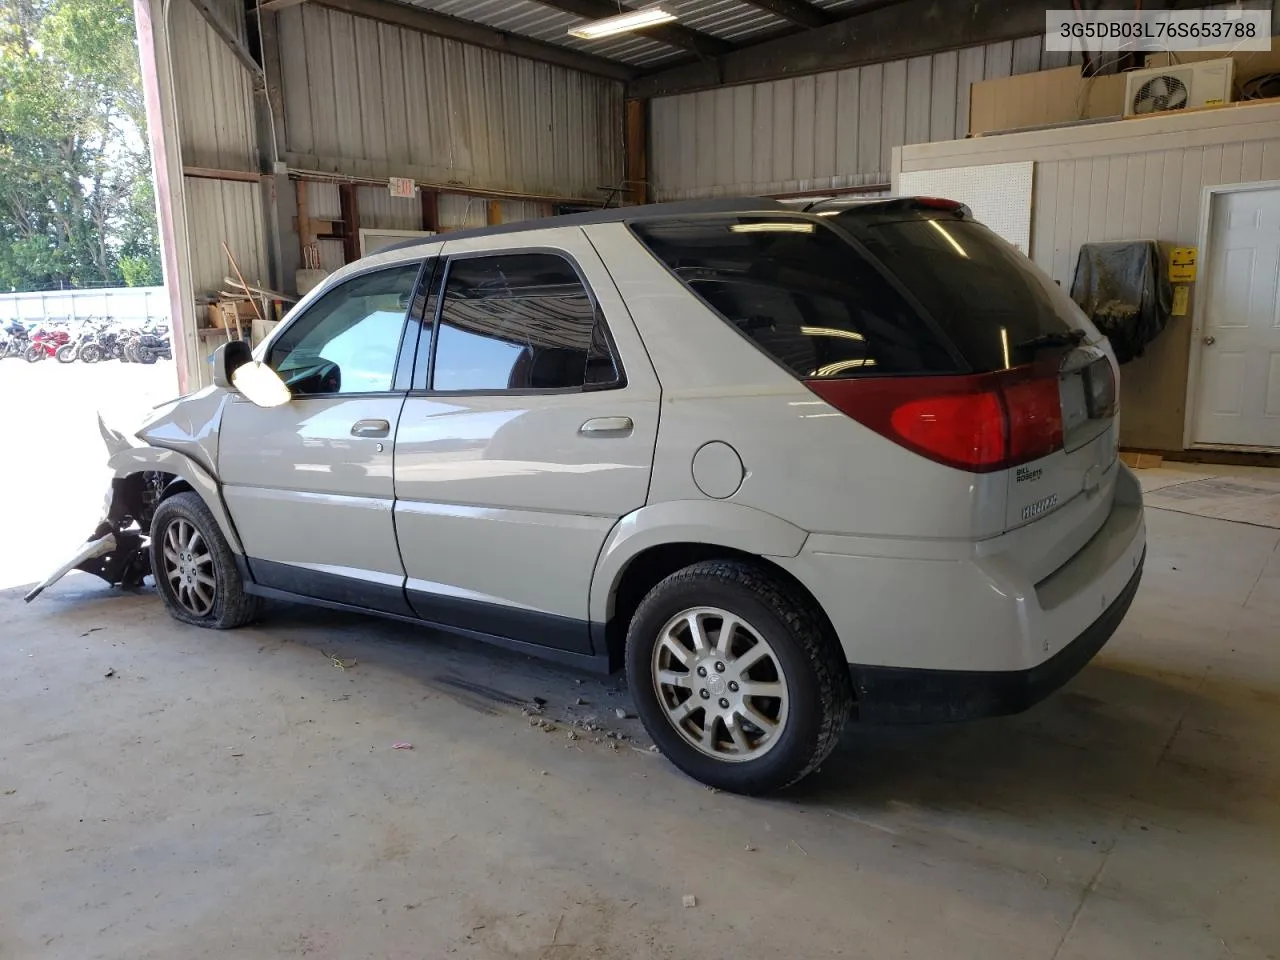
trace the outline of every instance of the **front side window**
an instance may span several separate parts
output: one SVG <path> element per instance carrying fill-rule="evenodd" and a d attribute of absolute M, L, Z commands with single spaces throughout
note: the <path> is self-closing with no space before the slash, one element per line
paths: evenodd
<path fill-rule="evenodd" d="M 266 361 L 288 385 L 295 396 L 335 395 L 386 392 L 391 390 L 402 333 L 419 270 L 417 262 L 358 276 L 328 291 L 272 344 Z"/>
<path fill-rule="evenodd" d="M 435 348 L 432 389 L 443 391 L 563 390 L 606 387 L 618 383 L 618 373 L 603 325 L 592 300 L 571 264 L 559 255 L 543 253 L 514 253 L 452 260 L 449 266 Z"/>
<path fill-rule="evenodd" d="M 638 222 L 631 228 L 654 255 L 740 333 L 799 378 L 820 379 L 884 375 L 958 372 L 958 362 L 943 342 L 895 288 L 854 246 L 824 225 L 811 220 L 745 216 Z"/>

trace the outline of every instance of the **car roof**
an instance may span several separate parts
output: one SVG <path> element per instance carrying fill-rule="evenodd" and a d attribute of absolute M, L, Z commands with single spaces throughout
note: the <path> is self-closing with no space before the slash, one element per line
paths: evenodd
<path fill-rule="evenodd" d="M 754 197 L 736 198 L 720 198 L 625 206 L 516 222 L 502 225 L 445 232 L 430 237 L 416 238 L 381 248 L 378 252 L 401 251 L 446 240 L 469 239 L 537 230 L 579 226 L 698 214 L 731 213 L 794 213 L 801 212 L 772 199 Z"/>

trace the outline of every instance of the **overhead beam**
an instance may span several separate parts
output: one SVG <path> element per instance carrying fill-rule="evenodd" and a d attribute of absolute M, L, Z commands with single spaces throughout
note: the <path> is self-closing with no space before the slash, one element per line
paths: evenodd
<path fill-rule="evenodd" d="M 914 57 L 1044 34 L 1046 10 L 1064 7 L 1064 0 L 870 0 L 848 17 L 824 27 L 740 47 L 712 60 L 646 73 L 629 86 L 627 97 L 647 98 L 804 75 Z M 1133 0 L 1094 0 L 1089 9 L 1133 9 Z M 1170 9 L 1203 7 L 1204 0 L 1163 0 Z"/>
<path fill-rule="evenodd" d="M 647 38 L 674 47 L 692 52 L 702 57 L 713 57 L 722 55 L 734 49 L 732 44 L 708 34 L 674 23 L 668 23 L 648 27 L 635 31 L 635 35 Z M 581 17 L 589 21 L 615 16 L 627 10 L 611 0 L 536 0 L 542 5 Z"/>
<path fill-rule="evenodd" d="M 224 23 L 219 13 L 214 10 L 209 0 L 190 0 L 193 5 L 217 35 L 243 65 L 261 81 L 263 74 L 262 68 L 232 26 Z"/>
<path fill-rule="evenodd" d="M 834 17 L 816 5 L 805 0 L 741 0 L 749 5 L 771 13 L 795 25 L 809 29 L 816 29 L 827 25 L 835 21 Z"/>
<path fill-rule="evenodd" d="M 387 0 L 309 0 L 314 6 L 321 6 L 389 24 L 583 72 L 625 82 L 637 77 L 638 71 L 625 64 L 482 25 L 455 17 Z"/>

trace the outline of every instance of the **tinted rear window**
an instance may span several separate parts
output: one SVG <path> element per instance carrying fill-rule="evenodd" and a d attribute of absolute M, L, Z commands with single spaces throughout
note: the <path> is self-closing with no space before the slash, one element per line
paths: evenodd
<path fill-rule="evenodd" d="M 836 378 L 880 375 L 958 372 L 964 366 L 931 327 L 855 247 L 826 225 L 809 220 L 733 216 L 645 222 L 633 225 L 634 232 L 670 270 L 728 322 L 770 356 L 801 378 Z"/>
<path fill-rule="evenodd" d="M 985 372 L 1030 361 L 1029 351 L 1018 346 L 1046 334 L 1062 333 L 1082 325 L 1082 316 L 1067 294 L 1012 246 L 980 223 L 950 218 L 918 218 L 861 225 L 855 213 L 837 218 L 918 300 L 974 371 Z"/>

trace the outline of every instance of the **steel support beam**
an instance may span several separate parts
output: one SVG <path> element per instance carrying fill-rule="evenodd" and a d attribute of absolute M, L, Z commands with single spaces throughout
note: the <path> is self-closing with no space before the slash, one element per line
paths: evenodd
<path fill-rule="evenodd" d="M 262 67 L 254 57 L 232 26 L 224 23 L 218 12 L 214 10 L 209 0 L 189 0 L 217 35 L 243 65 L 254 75 L 258 82 L 262 83 L 263 73 Z"/>
<path fill-rule="evenodd" d="M 713 57 L 722 55 L 734 49 L 733 45 L 726 41 L 675 23 L 668 23 L 645 28 L 634 33 L 639 36 L 697 54 L 701 57 Z M 609 0 L 536 0 L 542 5 L 583 18 L 588 21 L 615 16 L 622 12 L 618 4 Z"/>
<path fill-rule="evenodd" d="M 805 0 L 743 0 L 741 1 L 773 14 L 797 26 L 809 29 L 816 29 L 834 22 L 835 18 L 820 7 Z"/>
<path fill-rule="evenodd" d="M 338 10 L 349 14 L 539 61 L 550 63 L 570 69 L 625 82 L 638 75 L 638 71 L 625 64 L 492 28 L 466 20 L 387 0 L 310 0 L 311 4 Z"/>
<path fill-rule="evenodd" d="M 629 85 L 628 97 L 649 98 L 737 84 L 752 83 L 914 57 L 1043 34 L 1046 11 L 1069 5 L 1059 0 L 869 0 L 847 18 L 823 27 L 740 47 L 711 61 L 689 64 L 645 74 Z M 1094 0 L 1089 9 L 1133 9 L 1133 0 Z M 1203 7 L 1204 0 L 1163 0 L 1170 9 Z"/>

